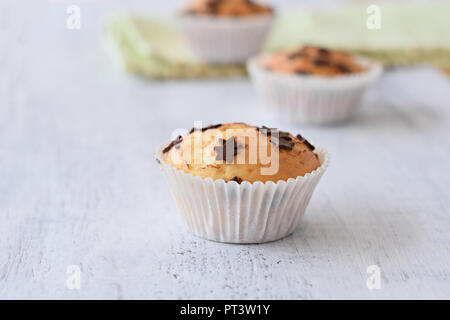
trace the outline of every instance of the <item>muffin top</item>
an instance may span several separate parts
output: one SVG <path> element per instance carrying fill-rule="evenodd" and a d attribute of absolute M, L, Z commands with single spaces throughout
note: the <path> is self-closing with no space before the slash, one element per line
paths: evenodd
<path fill-rule="evenodd" d="M 354 58 L 345 52 L 312 46 L 305 46 L 298 49 L 278 52 L 266 57 L 260 64 L 265 68 L 273 72 L 285 74 L 316 75 L 329 77 L 362 72 L 366 69 L 358 63 Z"/>
<path fill-rule="evenodd" d="M 214 180 L 221 179 L 227 181 L 235 181 L 239 184 L 243 181 L 253 182 L 258 181 L 262 182 L 284 180 L 304 175 L 313 171 L 321 165 L 317 155 L 313 152 L 315 148 L 305 139 L 300 135 L 294 136 L 289 133 L 265 127 L 260 128 L 242 123 L 229 123 L 215 125 L 200 129 L 192 129 L 189 134 L 183 137 L 180 136 L 163 149 L 163 161 L 187 173 L 205 178 L 209 177 Z"/>
<path fill-rule="evenodd" d="M 250 0 L 193 0 L 190 4 L 187 9 L 183 10 L 185 14 L 200 15 L 213 15 L 225 17 L 234 16 L 245 16 L 257 14 L 272 13 L 272 9 L 270 7 L 260 4 L 254 2 Z"/>

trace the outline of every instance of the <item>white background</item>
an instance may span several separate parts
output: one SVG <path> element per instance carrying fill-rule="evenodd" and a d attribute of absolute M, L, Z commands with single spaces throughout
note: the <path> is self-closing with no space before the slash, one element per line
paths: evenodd
<path fill-rule="evenodd" d="M 104 1 L 2 1 L 0 5 L 0 298 L 126 298 L 243 298 L 322 298 L 450 298 L 450 147 L 450 86 L 447 76 L 427 66 L 389 70 L 370 92 L 354 121 L 343 126 L 311 127 L 285 123 L 264 110 L 247 80 L 183 81 L 157 82 L 120 74 L 114 71 L 100 45 L 101 19 L 114 8 L 131 6 L 153 15 L 168 14 L 182 2 L 142 1 L 120 2 Z M 266 125 L 301 134 L 327 148 L 332 155 L 332 164 L 316 190 L 301 226 L 293 235 L 280 241 L 261 245 L 233 245 L 210 242 L 190 236 L 181 224 L 166 184 L 153 158 L 154 149 L 177 128 L 192 128 L 194 120 L 202 120 L 205 125 L 230 121 L 243 121 L 257 125 Z M 82 29 L 69 31 L 66 27 L 67 4 L 80 4 L 82 12 Z M 367 267 L 374 264 L 381 268 L 381 289 L 369 291 L 366 286 Z M 81 290 L 69 290 L 66 286 L 68 265 L 79 265 L 81 272 Z M 291 1 L 282 1 L 282 9 Z"/>

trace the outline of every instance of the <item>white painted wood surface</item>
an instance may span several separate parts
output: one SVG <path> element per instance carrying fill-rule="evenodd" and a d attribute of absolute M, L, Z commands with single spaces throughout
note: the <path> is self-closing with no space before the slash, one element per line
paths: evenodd
<path fill-rule="evenodd" d="M 65 28 L 65 1 L 42 2 L 31 6 L 30 2 L 6 1 L 0 8 L 0 298 L 124 299 L 143 298 L 186 299 L 219 298 L 267 299 L 360 298 L 450 298 L 450 86 L 447 76 L 427 66 L 389 71 L 369 94 L 357 118 L 347 125 L 323 128 L 289 124 L 275 118 L 263 109 L 247 80 L 154 82 L 116 74 L 99 46 L 99 19 L 112 7 L 109 2 L 81 3 L 83 13 L 82 30 L 70 31 Z M 332 164 L 317 189 L 301 226 L 293 235 L 281 241 L 260 245 L 233 245 L 210 242 L 193 237 L 182 226 L 164 180 L 152 156 L 157 145 L 168 138 L 174 128 L 192 127 L 194 119 L 206 124 L 236 120 L 275 126 L 294 132 L 299 132 L 326 147 L 332 153 Z M 79 265 L 82 271 L 81 290 L 69 290 L 66 285 L 68 265 Z M 381 268 L 381 290 L 370 290 L 366 287 L 367 267 L 374 264 Z"/>

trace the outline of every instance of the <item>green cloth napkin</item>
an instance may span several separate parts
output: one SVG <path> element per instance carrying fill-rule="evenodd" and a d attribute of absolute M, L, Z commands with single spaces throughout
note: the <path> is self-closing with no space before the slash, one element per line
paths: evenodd
<path fill-rule="evenodd" d="M 271 51 L 307 43 L 342 49 L 369 57 L 389 66 L 409 65 L 421 63 L 429 63 L 444 70 L 450 71 L 450 4 L 440 3 L 431 5 L 421 5 L 381 4 L 381 28 L 377 30 L 366 29 L 367 6 L 356 5 L 328 8 L 299 8 L 280 15 L 275 22 L 267 41 L 264 50 Z M 108 20 L 104 28 L 103 36 L 106 47 L 114 63 L 123 70 L 153 78 L 165 79 L 188 78 L 211 78 L 244 76 L 246 73 L 244 65 L 212 65 L 196 60 L 171 21 L 158 21 L 130 15 L 122 15 Z"/>
<path fill-rule="evenodd" d="M 111 19 L 106 23 L 103 34 L 105 46 L 113 62 L 118 68 L 127 72 L 134 73 L 153 78 L 162 79 L 191 78 L 204 78 L 237 77 L 246 75 L 245 67 L 241 65 L 213 65 L 202 63 L 192 55 L 172 23 L 144 19 L 127 15 Z"/>
<path fill-rule="evenodd" d="M 450 70 L 450 3 L 437 2 L 431 5 L 415 4 L 403 4 L 381 3 L 379 6 L 381 14 L 381 28 L 377 30 L 371 30 L 366 27 L 366 21 L 369 16 L 366 11 L 368 5 L 364 6 L 358 5 L 317 9 L 302 9 L 286 14 L 278 20 L 268 40 L 268 45 L 266 49 L 271 50 L 293 46 L 306 43 L 312 43 L 348 51 L 375 59 L 387 66 L 402 66 L 423 63 L 429 63 L 445 70 Z"/>

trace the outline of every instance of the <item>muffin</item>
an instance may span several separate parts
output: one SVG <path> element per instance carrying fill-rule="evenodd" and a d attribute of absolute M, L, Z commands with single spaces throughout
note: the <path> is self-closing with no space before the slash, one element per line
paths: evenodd
<path fill-rule="evenodd" d="M 156 159 L 160 166 L 171 190 L 182 218 L 192 233 L 203 238 L 222 242 L 237 243 L 260 243 L 280 239 L 293 232 L 302 216 L 314 190 L 329 162 L 329 156 L 324 150 L 312 144 L 300 135 L 295 135 L 275 129 L 251 126 L 241 123 L 228 123 L 215 125 L 200 129 L 193 129 L 185 136 L 181 136 L 159 147 L 156 153 Z"/>
<path fill-rule="evenodd" d="M 201 61 L 220 64 L 236 64 L 243 63 L 250 57 L 258 53 L 261 49 L 273 19 L 273 11 L 270 7 L 248 0 L 196 0 L 191 2 L 189 6 L 181 11 L 178 20 L 182 35 L 193 52 Z"/>
<path fill-rule="evenodd" d="M 282 51 L 256 57 L 249 60 L 247 66 L 252 81 L 265 103 L 287 119 L 304 123 L 316 123 L 320 124 L 337 122 L 349 119 L 354 113 L 361 101 L 366 89 L 370 87 L 380 75 L 382 71 L 381 65 L 349 54 L 342 51 L 313 46 L 305 46 L 297 49 Z"/>

